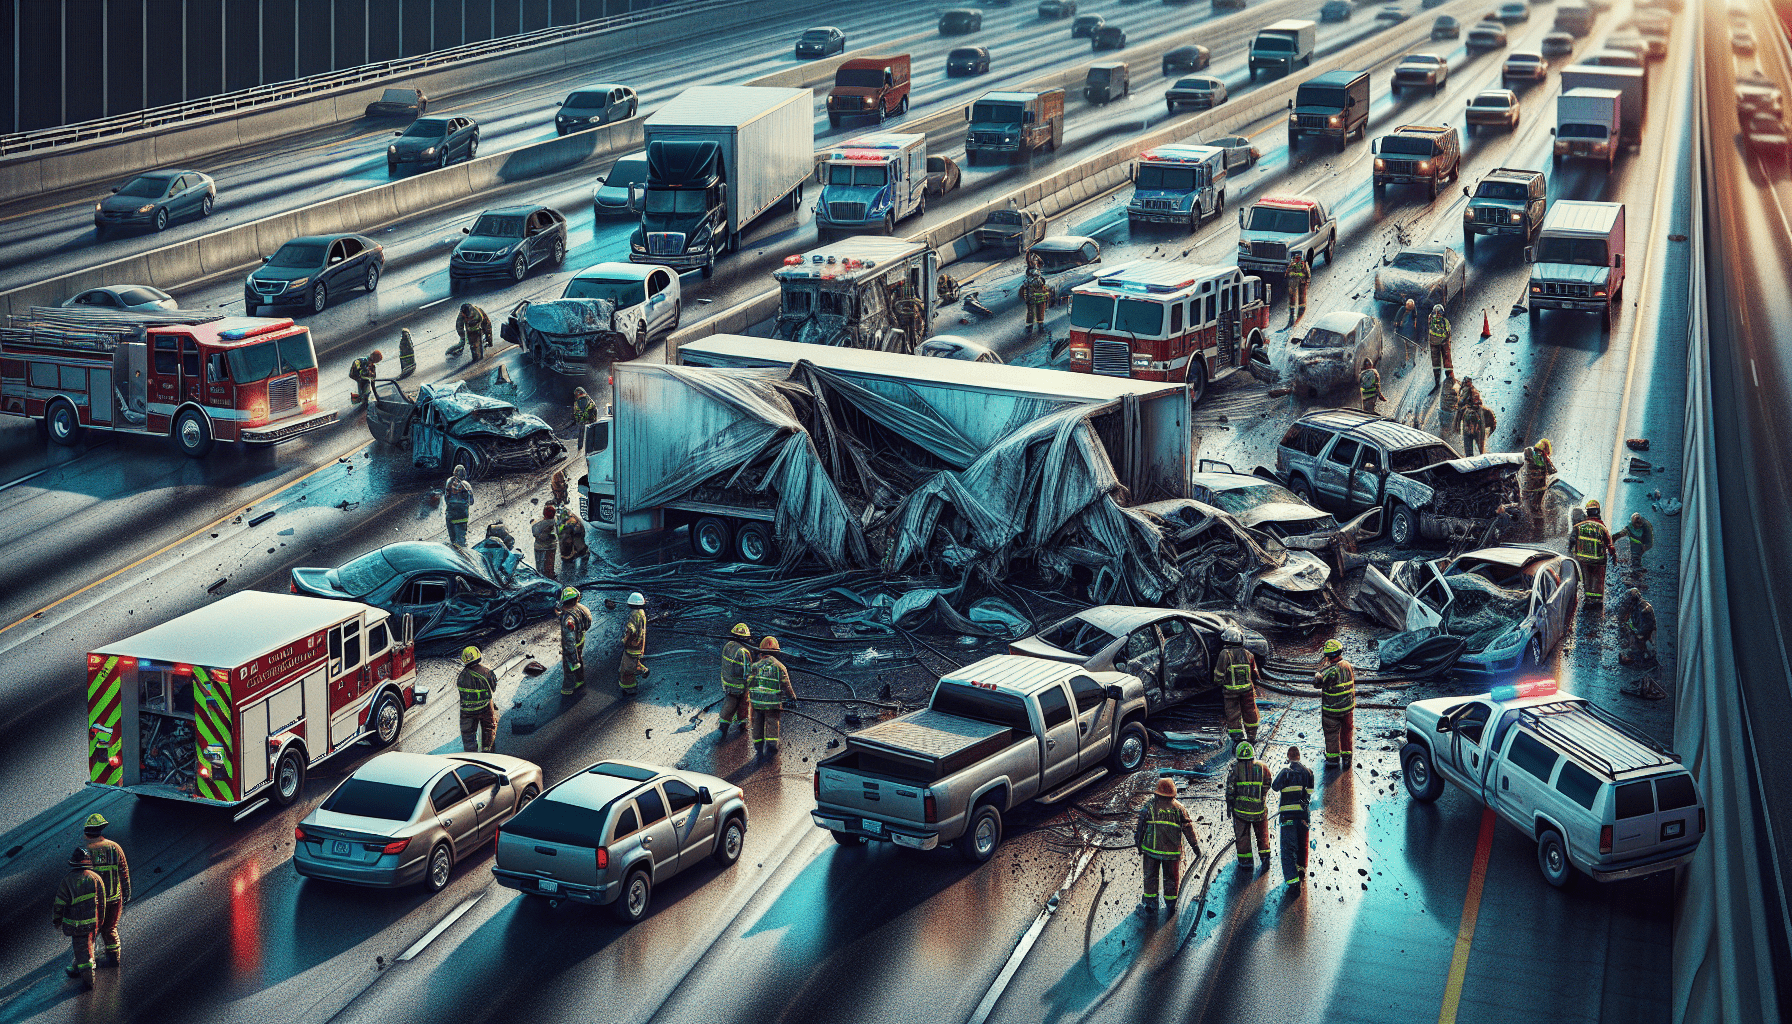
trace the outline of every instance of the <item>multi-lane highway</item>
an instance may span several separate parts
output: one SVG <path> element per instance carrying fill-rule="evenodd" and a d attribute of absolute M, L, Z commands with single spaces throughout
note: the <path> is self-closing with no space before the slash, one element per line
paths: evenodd
<path fill-rule="evenodd" d="M 1408 699 L 1464 691 L 1448 682 L 1364 694 L 1355 774 L 1324 778 L 1316 806 L 1315 880 L 1302 898 L 1283 894 L 1278 872 L 1233 869 L 1218 790 L 1226 758 L 1213 750 L 1153 752 L 1150 768 L 1181 770 L 1203 844 L 1181 917 L 1153 924 L 1132 913 L 1140 885 L 1130 818 L 1154 771 L 1100 785 L 1069 805 L 1018 812 L 994 861 L 974 869 L 949 854 L 838 847 L 809 821 L 811 768 L 846 724 L 836 704 L 805 704 L 778 764 L 756 764 L 744 739 L 714 740 L 714 636 L 752 599 L 739 582 L 679 565 L 683 585 L 742 595 L 683 615 L 654 637 L 654 681 L 642 698 L 620 700 L 609 677 L 622 621 L 600 608 L 591 646 L 598 687 L 566 706 L 522 662 L 556 654 L 550 623 L 484 641 L 504 716 L 540 724 L 526 735 L 503 728 L 498 750 L 535 760 L 554 781 L 601 757 L 637 758 L 712 772 L 744 785 L 753 817 L 746 853 L 732 870 L 696 869 L 657 891 L 650 919 L 628 930 L 598 913 L 526 899 L 493 884 L 484 853 L 461 865 L 445 892 L 367 892 L 298 879 L 291 867 L 293 825 L 365 755 L 351 753 L 315 773 L 297 808 L 229 816 L 85 789 L 85 707 L 76 681 L 83 652 L 239 589 L 283 590 L 290 567 L 335 564 L 391 540 L 444 538 L 428 479 L 368 438 L 347 397 L 346 364 L 376 345 L 392 360 L 401 325 L 419 337 L 418 381 L 463 376 L 566 428 L 569 386 L 505 350 L 469 372 L 442 355 L 452 317 L 445 254 L 480 207 L 544 201 L 572 217 L 567 267 L 470 294 L 496 317 L 519 299 L 554 294 L 574 268 L 623 255 L 627 226 L 591 222 L 588 171 L 525 181 L 456 209 L 366 230 L 387 247 L 387 273 L 376 295 L 349 297 L 309 320 L 341 426 L 261 456 L 227 452 L 193 463 L 141 438 L 97 439 L 69 451 L 46 445 L 27 424 L 0 426 L 0 665 L 0 962 L 0 1018 L 247 1021 L 596 1019 L 601 1020 L 1655 1020 L 1669 1015 L 1672 877 L 1552 890 L 1538 874 L 1533 843 L 1453 791 L 1432 807 L 1411 803 L 1398 781 L 1398 711 Z M 1519 130 L 1463 138 L 1463 184 L 1498 166 L 1546 170 L 1550 197 L 1624 202 L 1629 220 L 1627 301 L 1608 335 L 1590 318 L 1547 314 L 1536 331 L 1521 312 L 1527 271 L 1517 245 L 1477 245 L 1456 320 L 1456 373 L 1474 376 L 1499 418 L 1494 451 L 1553 437 L 1562 478 L 1622 518 L 1639 509 L 1657 522 L 1657 557 L 1639 578 L 1664 624 L 1675 620 L 1677 521 L 1651 504 L 1676 492 L 1683 400 L 1694 75 L 1702 72 L 1692 17 L 1681 18 L 1653 78 L 1644 142 L 1608 176 L 1588 165 L 1550 163 L 1557 76 L 1523 92 Z M 1264 159 L 1230 183 L 1229 205 L 1287 192 L 1320 197 L 1340 218 L 1337 261 L 1316 267 L 1311 307 L 1372 311 L 1371 282 L 1384 257 L 1410 240 L 1460 245 L 1463 197 L 1371 188 L 1368 146 L 1287 149 L 1282 114 L 1225 128 L 1252 136 Z M 916 119 L 1088 57 L 1068 28 L 1021 7 L 988 9 L 981 41 L 998 55 L 989 79 L 944 81 L 932 12 L 862 12 L 840 19 L 853 47 L 885 43 L 916 55 Z M 126 968 L 79 997 L 60 978 L 67 944 L 41 920 L 80 819 L 103 810 L 130 851 L 137 895 L 125 918 Z M 240 154 L 220 168 L 221 216 L 262 216 L 382 180 L 377 135 L 325 132 L 285 149 Z M 1098 108 L 1073 99 L 1063 150 L 1028 166 L 966 169 L 967 194 L 928 210 L 930 225 L 1165 121 L 1156 61 L 1134 68 L 1132 101 Z M 787 65 L 796 24 L 735 45 L 646 52 L 591 76 L 636 84 L 647 110 L 691 83 L 746 80 Z M 1266 465 L 1287 423 L 1315 404 L 1237 377 L 1211 391 L 1195 414 L 1199 457 Z M 92 241 L 82 197 L 56 196 L 12 214 L 41 230 L 0 250 L 7 281 L 22 282 L 186 236 Z M 932 674 L 1002 647 L 945 636 L 865 649 L 797 643 L 793 666 L 851 677 L 864 694 L 888 676 L 911 702 Z M 1100 238 L 1105 265 L 1150 256 L 1230 263 L 1238 228 L 1223 217 L 1193 235 L 1128 233 L 1122 189 L 1065 212 L 1052 229 Z M 1416 47 L 1450 61 L 1450 83 L 1439 95 L 1393 100 L 1385 86 L 1399 47 L 1375 55 L 1370 139 L 1406 123 L 1458 123 L 1467 97 L 1498 84 L 1501 51 L 1477 56 L 1446 40 Z M 1672 734 L 1672 704 L 1624 697 L 1615 622 L 1583 609 L 1555 667 L 1564 684 L 1664 736 Z M 765 290 L 771 265 L 814 241 L 807 210 L 766 223 L 709 282 L 687 277 L 690 321 Z M 1055 310 L 1047 338 L 1023 336 L 1012 293 L 1018 260 L 956 266 L 998 316 L 968 325 L 948 306 L 935 328 L 980 337 L 1012 362 L 1044 366 L 1066 323 Z M 559 80 L 454 101 L 493 127 L 487 147 L 537 141 L 570 83 Z M 1214 72 L 1248 102 L 1243 47 L 1256 26 L 1310 7 L 1276 1 L 1213 19 Z M 502 519 L 518 536 L 546 493 L 545 473 L 481 482 L 476 526 Z M 1313 699 L 1265 694 L 1270 764 L 1293 742 L 1317 761 L 1319 720 Z M 1392 409 L 1436 427 L 1430 367 L 1417 351 L 1381 368 Z M 622 596 L 678 550 L 609 547 L 586 602 Z M 1088 4 L 1140 40 L 1212 17 L 1206 6 Z M 408 717 L 402 750 L 459 749 L 451 695 Z M 1782 176 L 1755 183 L 1744 222 L 1786 255 L 1770 211 L 1792 200 Z M 183 306 L 240 311 L 241 281 L 231 277 L 177 292 Z M 1378 31 L 1365 6 L 1347 23 L 1321 26 L 1319 54 L 1335 54 Z M 1733 308 L 1768 325 L 1787 296 L 1742 287 Z M 1649 437 L 1657 474 L 1628 483 L 1626 438 Z M 1538 5 L 1508 47 L 1536 49 L 1552 8 Z M 453 664 L 427 657 L 420 672 L 439 694 L 452 694 Z M 1323 636 L 1277 636 L 1278 657 L 1311 658 Z M 1767 328 L 1749 327 L 1764 347 L 1749 370 L 1780 382 Z M 796 606 L 772 619 L 791 634 L 827 632 Z M 823 675 L 797 673 L 805 697 L 837 696 Z M 1621 2 L 1577 52 L 1590 48 L 1630 13 Z M 1742 416 L 1761 423 L 1785 403 L 1764 396 Z M 1355 651 L 1373 646 L 1360 622 L 1338 632 Z M 1192 727 L 1217 726 L 1217 703 L 1190 709 Z M 1480 13 L 1463 0 L 1412 16 Z M 929 141 L 962 158 L 961 130 Z M 1662 679 L 1672 679 L 1674 643 L 1661 637 Z M 1784 489 L 1737 499 L 1783 503 Z M 1037 940 L 1016 947 L 1050 906 Z"/>

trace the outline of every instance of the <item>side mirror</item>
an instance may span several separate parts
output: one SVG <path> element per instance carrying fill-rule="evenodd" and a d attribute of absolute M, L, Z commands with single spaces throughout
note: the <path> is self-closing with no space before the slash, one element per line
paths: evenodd
<path fill-rule="evenodd" d="M 1621 269 L 1624 267 L 1625 254 L 1620 253 L 1614 255 L 1614 268 Z"/>
<path fill-rule="evenodd" d="M 1551 127 L 1549 130 L 1549 134 L 1554 137 L 1557 133 L 1555 128 Z"/>
<path fill-rule="evenodd" d="M 1461 189 L 1465 197 L 1472 198 L 1469 188 L 1465 186 Z"/>
<path fill-rule="evenodd" d="M 607 183 L 607 176 L 597 176 L 596 181 L 599 185 L 603 185 Z"/>
<path fill-rule="evenodd" d="M 470 228 L 464 227 L 459 231 L 464 235 L 470 235 Z"/>
<path fill-rule="evenodd" d="M 1535 263 L 1535 254 L 1534 247 L 1528 246 L 1524 248 L 1523 255 L 1525 263 Z"/>
<path fill-rule="evenodd" d="M 428 688 L 424 687 L 414 687 L 413 692 L 413 701 L 414 705 L 423 705 L 427 703 L 429 692 Z"/>
<path fill-rule="evenodd" d="M 498 775 L 494 781 L 494 790 L 505 787 L 510 785 L 510 781 L 508 777 L 503 775 Z"/>
<path fill-rule="evenodd" d="M 1287 102 L 1287 109 L 1292 110 L 1295 104 L 1293 99 L 1289 99 Z"/>
<path fill-rule="evenodd" d="M 402 130 L 395 130 L 392 134 L 395 136 L 402 136 L 403 133 Z"/>
<path fill-rule="evenodd" d="M 638 185 L 631 183 L 629 187 L 629 191 L 628 206 L 631 212 L 639 212 L 640 208 L 639 189 Z"/>
<path fill-rule="evenodd" d="M 271 262 L 271 256 L 265 255 L 261 257 L 261 261 L 263 264 L 267 264 Z"/>
<path fill-rule="evenodd" d="M 1454 729 L 1454 721 L 1447 717 L 1439 719 L 1435 730 L 1440 733 L 1452 732 Z"/>
<path fill-rule="evenodd" d="M 700 804 L 707 805 L 715 803 L 712 793 L 708 787 L 700 787 L 698 791 L 698 796 Z"/>
<path fill-rule="evenodd" d="M 971 108 L 967 107 L 964 111 L 964 120 L 968 122 L 971 120 Z"/>
<path fill-rule="evenodd" d="M 1108 685 L 1105 690 L 1106 698 L 1116 701 L 1124 701 L 1124 691 L 1119 685 Z"/>
<path fill-rule="evenodd" d="M 1240 208 L 1237 215 L 1238 222 L 1241 228 L 1245 225 L 1245 209 Z"/>

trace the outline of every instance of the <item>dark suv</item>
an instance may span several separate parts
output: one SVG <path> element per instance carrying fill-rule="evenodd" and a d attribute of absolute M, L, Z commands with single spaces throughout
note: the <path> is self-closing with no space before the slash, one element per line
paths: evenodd
<path fill-rule="evenodd" d="M 1463 190 L 1469 201 L 1464 211 L 1464 249 L 1472 252 L 1477 235 L 1506 235 L 1523 237 L 1527 246 L 1534 242 L 1546 211 L 1547 189 L 1545 174 L 1540 171 L 1510 168 L 1496 168 L 1479 181 L 1472 193 L 1466 185 Z"/>
<path fill-rule="evenodd" d="M 1378 194 L 1388 183 L 1421 183 L 1427 185 L 1432 200 L 1439 195 L 1445 182 L 1459 176 L 1460 142 L 1457 128 L 1447 126 L 1401 125 L 1392 134 L 1379 139 L 1372 149 L 1376 156 L 1373 167 L 1373 185 Z"/>
<path fill-rule="evenodd" d="M 1522 457 L 1519 453 L 1494 453 L 1465 458 L 1442 439 L 1422 430 L 1358 410 L 1335 409 L 1311 411 L 1291 426 L 1277 446 L 1276 472 L 1290 490 L 1313 506 L 1347 515 L 1380 506 L 1391 539 L 1399 546 L 1408 547 L 1418 538 L 1481 544 L 1501 506 L 1517 500 L 1517 476 Z"/>

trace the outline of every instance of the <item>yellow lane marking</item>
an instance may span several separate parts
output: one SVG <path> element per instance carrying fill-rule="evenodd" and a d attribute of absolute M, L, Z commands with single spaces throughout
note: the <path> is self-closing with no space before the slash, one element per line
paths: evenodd
<path fill-rule="evenodd" d="M 1491 849 L 1495 817 L 1491 808 L 1484 808 L 1480 826 L 1476 849 L 1446 988 L 1437 1024 L 1455 1024 L 1478 915 L 1478 911 Z"/>

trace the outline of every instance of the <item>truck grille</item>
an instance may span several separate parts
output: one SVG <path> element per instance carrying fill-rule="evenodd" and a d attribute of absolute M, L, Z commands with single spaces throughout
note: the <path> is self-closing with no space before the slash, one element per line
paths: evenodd
<path fill-rule="evenodd" d="M 1173 201 L 1166 199 L 1145 199 L 1140 201 L 1139 206 L 1143 209 L 1169 211 L 1175 211 L 1175 205 Z"/>
<path fill-rule="evenodd" d="M 1415 161 L 1401 160 L 1384 160 L 1384 167 L 1385 173 L 1392 174 L 1410 175 L 1417 173 L 1417 165 Z"/>
<path fill-rule="evenodd" d="M 1252 256 L 1261 259 L 1280 261 L 1289 258 L 1286 243 L 1269 241 L 1252 241 L 1250 251 Z"/>
<path fill-rule="evenodd" d="M 1317 130 L 1328 128 L 1330 119 L 1325 115 L 1298 115 L 1298 126 L 1303 129 Z"/>
<path fill-rule="evenodd" d="M 974 132 L 969 135 L 970 141 L 980 146 L 1000 146 L 1006 144 L 1005 137 L 1002 133 L 990 132 Z"/>
<path fill-rule="evenodd" d="M 1131 377 L 1131 348 L 1126 342 L 1111 340 L 1098 340 L 1093 343 L 1092 366 L 1094 374 L 1122 377 Z"/>
<path fill-rule="evenodd" d="M 1474 210 L 1476 224 L 1503 224 L 1509 220 L 1508 212 L 1505 208 L 1497 207 L 1481 207 Z"/>
<path fill-rule="evenodd" d="M 1543 286 L 1545 295 L 1581 298 L 1590 296 L 1590 286 L 1579 284 L 1545 283 Z"/>
<path fill-rule="evenodd" d="M 270 416 L 276 416 L 296 410 L 298 406 L 298 378 L 295 374 L 269 381 L 268 388 L 268 410 Z"/>
<path fill-rule="evenodd" d="M 646 241 L 648 253 L 652 255 L 679 255 L 685 250 L 686 234 L 682 232 L 647 232 Z"/>
<path fill-rule="evenodd" d="M 864 220 L 866 213 L 866 204 L 861 202 L 829 202 L 829 218 L 836 222 L 856 222 Z"/>

